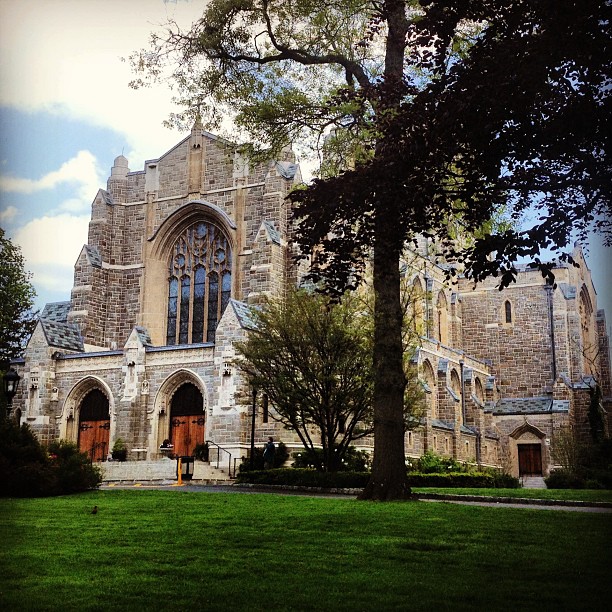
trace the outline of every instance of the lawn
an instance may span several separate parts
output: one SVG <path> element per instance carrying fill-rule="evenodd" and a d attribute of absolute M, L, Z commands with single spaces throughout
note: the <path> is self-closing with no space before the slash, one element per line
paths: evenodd
<path fill-rule="evenodd" d="M 545 510 L 476 507 L 439 503 L 417 502 L 381 504 L 342 499 L 257 494 L 193 493 L 181 491 L 118 490 L 55 498 L 28 500 L 0 500 L 0 610 L 228 610 L 601 610 L 608 609 L 611 515 Z M 95 504 L 99 513 L 90 514 Z"/>

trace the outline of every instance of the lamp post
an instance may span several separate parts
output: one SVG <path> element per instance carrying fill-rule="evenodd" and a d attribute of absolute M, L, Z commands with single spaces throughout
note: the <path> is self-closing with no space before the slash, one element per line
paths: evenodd
<path fill-rule="evenodd" d="M 252 409 L 251 432 L 251 438 L 250 461 L 250 469 L 253 470 L 254 469 L 255 447 L 255 432 L 256 410 L 257 389 L 254 385 L 252 388 Z"/>
<path fill-rule="evenodd" d="M 11 367 L 4 375 L 3 379 L 4 393 L 7 399 L 7 418 L 9 418 L 12 407 L 12 403 L 13 399 L 17 392 L 18 386 L 21 378 L 17 372 Z"/>

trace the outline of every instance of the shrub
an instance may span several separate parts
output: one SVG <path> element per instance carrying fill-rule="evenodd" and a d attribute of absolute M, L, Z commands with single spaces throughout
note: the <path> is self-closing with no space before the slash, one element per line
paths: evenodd
<path fill-rule="evenodd" d="M 194 451 L 194 456 L 196 460 L 207 462 L 209 461 L 209 447 L 208 443 L 200 443 L 195 446 Z"/>
<path fill-rule="evenodd" d="M 444 473 L 417 473 L 413 472 L 408 474 L 408 482 L 411 487 L 416 487 L 457 488 L 495 488 L 495 479 L 489 474 L 478 472 L 468 473 L 464 472 Z"/>
<path fill-rule="evenodd" d="M 364 488 L 369 478 L 370 474 L 366 472 L 321 472 L 313 469 L 291 468 L 240 472 L 237 478 L 237 482 L 256 484 L 311 487 L 334 488 Z"/>
<path fill-rule="evenodd" d="M 273 465 L 274 468 L 281 468 L 289 457 L 289 453 L 284 442 L 279 442 L 276 446 Z M 264 449 L 256 447 L 255 449 L 253 470 L 264 470 L 264 462 L 263 455 Z M 251 470 L 251 463 L 250 458 L 244 458 L 239 467 L 239 473 L 246 472 Z"/>
<path fill-rule="evenodd" d="M 369 470 L 371 462 L 371 457 L 369 453 L 365 451 L 361 451 L 349 445 L 346 449 L 338 471 L 364 472 Z M 316 469 L 317 465 L 323 465 L 323 453 L 322 449 L 304 449 L 293 454 L 294 461 L 291 467 L 300 468 Z"/>
<path fill-rule="evenodd" d="M 97 488 L 103 479 L 99 466 L 92 464 L 85 453 L 81 453 L 75 444 L 63 440 L 49 444 L 49 454 L 51 465 L 56 475 L 56 494 L 74 493 Z"/>
<path fill-rule="evenodd" d="M 464 471 L 464 467 L 457 461 L 451 458 L 443 457 L 431 451 L 426 451 L 419 459 L 416 464 L 416 471 L 423 473 L 447 473 L 452 472 L 454 473 Z"/>
<path fill-rule="evenodd" d="M 559 469 L 551 471 L 550 475 L 544 480 L 548 489 L 580 489 L 584 488 L 585 484 L 584 480 L 571 471 L 564 469 Z"/>
<path fill-rule="evenodd" d="M 56 442 L 50 445 L 50 456 L 26 423 L 20 427 L 13 421 L 5 419 L 0 421 L 0 496 L 11 497 L 37 497 L 64 494 L 96 488 L 101 483 L 101 474 L 99 468 L 90 464 L 86 455 L 79 452 L 75 445 L 67 442 Z"/>

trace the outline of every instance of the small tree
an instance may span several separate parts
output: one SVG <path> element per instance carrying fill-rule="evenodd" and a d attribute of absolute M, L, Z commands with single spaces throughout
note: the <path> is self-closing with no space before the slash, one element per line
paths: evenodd
<path fill-rule="evenodd" d="M 30 282 L 30 274 L 24 270 L 24 260 L 19 247 L 14 245 L 5 235 L 4 229 L 0 228 L 0 369 L 7 369 L 10 360 L 20 354 L 36 323 L 37 313 L 32 311 L 36 293 Z"/>
<path fill-rule="evenodd" d="M 301 290 L 289 292 L 284 301 L 269 301 L 263 309 L 255 311 L 256 327 L 245 342 L 236 346 L 243 359 L 238 364 L 251 383 L 267 395 L 274 408 L 270 416 L 297 433 L 305 449 L 312 450 L 320 444 L 322 450 L 319 470 L 337 472 L 351 442 L 370 434 L 372 430 L 372 386 L 371 343 L 364 320 L 367 316 L 357 311 L 348 300 L 342 303 L 331 303 L 328 298 Z"/>

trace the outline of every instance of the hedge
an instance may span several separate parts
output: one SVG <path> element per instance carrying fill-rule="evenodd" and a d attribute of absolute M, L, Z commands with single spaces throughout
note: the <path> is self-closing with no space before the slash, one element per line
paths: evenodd
<path fill-rule="evenodd" d="M 237 478 L 237 482 L 241 483 L 329 488 L 364 488 L 370 476 L 369 472 L 347 472 L 325 473 L 310 469 L 291 468 L 289 469 L 276 469 L 259 471 L 241 472 Z M 506 475 L 474 472 L 470 473 L 424 474 L 411 472 L 407 475 L 410 487 L 467 488 L 519 488 L 518 480 Z"/>

